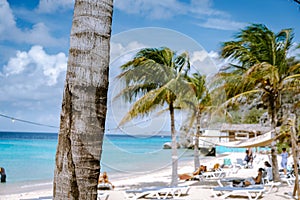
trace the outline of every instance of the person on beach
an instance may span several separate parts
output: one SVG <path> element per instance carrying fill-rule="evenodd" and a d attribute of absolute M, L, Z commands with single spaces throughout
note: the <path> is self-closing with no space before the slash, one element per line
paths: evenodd
<path fill-rule="evenodd" d="M 216 163 L 213 167 L 212 171 L 216 171 L 220 170 L 220 164 L 218 163 Z"/>
<path fill-rule="evenodd" d="M 186 173 L 184 174 L 179 174 L 179 179 L 182 180 L 192 180 L 190 179 L 194 178 L 194 176 L 202 174 L 202 173 L 207 171 L 207 166 L 201 165 L 200 167 L 191 174 Z"/>
<path fill-rule="evenodd" d="M 265 166 L 266 178 L 268 181 L 272 181 L 273 179 L 272 168 L 271 164 L 267 161 L 265 161 L 264 164 Z"/>
<path fill-rule="evenodd" d="M 106 172 L 103 172 L 103 174 L 99 176 L 98 183 L 98 189 L 113 189 L 114 187 L 114 185 L 108 180 L 108 176 Z M 108 185 L 110 187 L 107 187 L 107 183 Z"/>
<path fill-rule="evenodd" d="M 247 178 L 242 182 L 237 186 L 239 186 L 244 187 L 242 186 L 247 186 L 251 185 L 260 184 L 262 183 L 263 174 L 264 170 L 263 168 L 259 168 L 258 171 L 258 175 L 255 177 L 251 177 Z"/>
<path fill-rule="evenodd" d="M 251 149 L 247 149 L 245 153 L 246 153 L 246 155 L 244 159 L 244 162 L 245 160 L 248 167 L 250 162 L 251 166 L 252 166 L 253 158 L 252 150 Z"/>
<path fill-rule="evenodd" d="M 5 169 L 2 167 L 0 167 L 1 180 L 2 184 L 4 182 L 6 182 L 6 176 Z"/>
<path fill-rule="evenodd" d="M 284 174 L 285 176 L 287 173 L 287 161 L 289 156 L 287 152 L 286 153 L 286 148 L 282 148 L 281 158 L 282 156 L 281 163 L 281 167 L 283 168 Z"/>

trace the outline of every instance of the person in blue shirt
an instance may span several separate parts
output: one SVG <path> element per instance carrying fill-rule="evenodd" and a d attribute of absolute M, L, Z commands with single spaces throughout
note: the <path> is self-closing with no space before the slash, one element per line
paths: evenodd
<path fill-rule="evenodd" d="M 286 151 L 286 148 L 282 148 L 281 158 L 282 156 L 281 163 L 281 167 L 283 168 L 284 174 L 285 176 L 287 173 L 287 163 L 289 155 L 288 154 Z"/>

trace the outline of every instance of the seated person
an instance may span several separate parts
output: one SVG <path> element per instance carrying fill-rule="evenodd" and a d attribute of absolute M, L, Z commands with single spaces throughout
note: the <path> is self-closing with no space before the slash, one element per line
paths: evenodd
<path fill-rule="evenodd" d="M 98 181 L 98 189 L 103 189 L 101 190 L 109 189 L 113 189 L 114 187 L 110 181 L 108 180 L 108 176 L 106 172 L 103 172 L 102 177 L 100 174 Z"/>
<path fill-rule="evenodd" d="M 271 164 L 267 161 L 264 162 L 265 167 L 266 177 L 268 181 L 272 181 L 273 179 L 272 168 Z"/>
<path fill-rule="evenodd" d="M 243 182 L 242 182 L 237 186 L 247 186 L 251 185 L 260 184 L 262 183 L 262 177 L 264 170 L 263 168 L 259 168 L 258 170 L 258 174 L 255 178 L 253 177 L 246 178 Z"/>
<path fill-rule="evenodd" d="M 194 176 L 202 174 L 202 173 L 207 171 L 207 167 L 202 165 L 198 168 L 198 169 L 191 174 L 186 173 L 184 174 L 180 174 L 179 176 L 180 180 L 191 180 Z"/>
<path fill-rule="evenodd" d="M 244 162 L 245 160 L 248 166 L 250 162 L 252 166 L 253 158 L 252 151 L 248 150 L 247 149 L 245 153 L 246 153 L 245 159 L 244 157 Z"/>
<path fill-rule="evenodd" d="M 212 171 L 218 171 L 220 168 L 220 164 L 218 163 L 216 163 L 213 167 Z"/>

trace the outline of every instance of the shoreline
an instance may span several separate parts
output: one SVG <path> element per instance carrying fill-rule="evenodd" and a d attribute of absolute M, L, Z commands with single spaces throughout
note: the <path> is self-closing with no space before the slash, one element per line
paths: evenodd
<path fill-rule="evenodd" d="M 161 186 L 169 186 L 171 179 L 171 165 L 163 169 L 155 170 L 143 174 L 139 172 L 137 173 L 123 173 L 109 174 L 109 179 L 116 188 L 113 190 L 103 192 L 110 194 L 109 200 L 120 200 L 124 199 L 124 191 L 130 189 L 134 189 Z M 51 182 L 46 183 L 36 182 L 36 184 L 28 184 L 24 187 L 20 186 L 13 189 L 14 193 L 8 193 L 10 191 L 0 192 L 0 200 L 8 199 L 12 200 L 17 199 L 51 199 L 52 195 L 52 189 L 53 183 Z M 188 199 L 198 199 L 194 196 L 200 193 L 199 191 L 205 195 L 205 199 L 213 199 L 211 196 L 211 189 L 212 185 L 208 184 L 204 184 L 198 181 L 179 181 L 179 185 L 191 185 L 191 190 Z M 245 153 L 233 152 L 229 152 L 227 153 L 219 154 L 215 157 L 205 157 L 200 159 L 200 164 L 206 165 L 208 169 L 212 168 L 214 164 L 219 163 L 222 165 L 224 158 L 230 158 L 233 163 L 236 158 L 243 158 Z M 232 173 L 230 176 L 248 177 L 256 175 L 258 167 L 263 167 L 263 162 L 269 159 L 267 154 L 262 154 L 256 153 L 257 156 L 253 163 L 253 169 L 240 169 L 236 174 Z M 178 174 L 186 173 L 190 173 L 194 171 L 193 158 L 178 161 Z M 266 199 L 274 199 L 274 195 L 278 198 L 277 194 L 272 194 L 270 198 L 263 198 Z M 286 189 L 284 191 L 289 188 L 284 185 Z M 282 159 L 279 156 L 278 159 Z"/>

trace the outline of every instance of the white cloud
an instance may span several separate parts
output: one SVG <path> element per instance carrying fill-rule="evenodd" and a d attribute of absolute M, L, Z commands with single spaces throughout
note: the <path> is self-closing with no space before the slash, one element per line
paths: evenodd
<path fill-rule="evenodd" d="M 205 20 L 205 22 L 197 25 L 207 28 L 211 28 L 223 30 L 235 30 L 244 26 L 246 24 L 234 21 L 230 18 L 230 14 L 213 8 L 213 0 L 192 0 L 189 2 L 184 2 L 177 0 L 152 1 L 146 0 L 115 0 L 114 4 L 115 8 L 120 10 L 129 14 L 133 14 L 140 15 L 146 18 L 157 19 L 169 19 L 173 17 L 180 16 L 189 16 L 196 19 L 201 21 Z"/>
<path fill-rule="evenodd" d="M 224 30 L 235 30 L 240 29 L 246 26 L 248 24 L 244 23 L 236 22 L 228 19 L 210 18 L 209 18 L 203 23 L 199 23 L 198 25 L 202 27 L 215 29 Z"/>
<path fill-rule="evenodd" d="M 0 0 L 0 41 L 11 41 L 15 43 L 20 43 L 31 44 L 35 45 L 37 44 L 45 46 L 57 46 L 65 43 L 65 39 L 58 39 L 52 36 L 51 37 L 50 31 L 47 26 L 43 23 L 37 23 L 32 26 L 32 28 L 28 28 L 23 30 L 17 27 L 16 20 L 12 10 L 11 9 L 7 1 L 5 0 Z"/>
<path fill-rule="evenodd" d="M 295 57 L 299 59 L 300 57 L 300 49 L 296 47 L 299 47 L 299 43 L 295 42 L 291 45 L 290 51 L 289 49 L 288 53 L 288 57 Z"/>
<path fill-rule="evenodd" d="M 40 0 L 39 3 L 37 10 L 37 12 L 44 13 L 51 13 L 59 11 L 62 9 L 65 10 L 72 9 L 74 6 L 74 0 Z"/>
<path fill-rule="evenodd" d="M 120 43 L 114 42 L 112 40 L 111 45 L 111 60 L 113 60 L 125 54 L 127 54 L 133 51 L 138 50 L 142 48 L 146 48 L 147 46 L 144 44 L 140 43 L 136 41 L 133 41 L 125 45 Z"/>
<path fill-rule="evenodd" d="M 11 37 L 11 35 L 16 34 L 17 34 L 20 32 L 16 27 L 16 23 L 13 15 L 9 5 L 7 1 L 5 0 L 0 0 L 0 40 L 5 40 Z"/>
<path fill-rule="evenodd" d="M 192 52 L 191 57 L 190 55 L 190 60 L 191 64 L 196 63 L 194 62 L 199 61 L 201 62 L 208 57 L 208 53 L 206 51 L 202 50 L 203 51 L 196 51 Z"/>
<path fill-rule="evenodd" d="M 59 53 L 55 55 L 49 55 L 45 52 L 41 46 L 33 46 L 28 52 L 24 52 L 18 51 L 15 57 L 11 58 L 8 63 L 8 64 L 3 67 L 3 73 L 6 77 L 16 75 L 23 73 L 25 75 L 38 76 L 42 77 L 46 82 L 44 83 L 50 86 L 55 85 L 59 76 L 66 71 L 67 65 L 67 56 L 63 53 Z"/>
<path fill-rule="evenodd" d="M 194 73 L 193 68 L 196 72 L 200 72 L 202 74 L 208 75 L 209 74 L 213 74 L 217 72 L 218 70 L 218 68 L 214 61 L 210 56 L 205 50 L 200 50 L 202 51 L 194 51 L 190 53 L 190 61 L 192 68 L 193 66 L 192 73 Z"/>
<path fill-rule="evenodd" d="M 182 9 L 185 5 L 175 0 L 154 1 L 144 0 L 116 0 L 114 3 L 115 8 L 130 14 L 137 14 L 154 19 L 170 18 L 175 15 L 173 13 L 182 14 L 183 10 Z"/>
<path fill-rule="evenodd" d="M 208 54 L 208 55 L 210 58 L 215 64 L 218 70 L 225 66 L 228 66 L 230 62 L 229 58 L 223 59 L 218 52 L 212 51 L 211 50 Z"/>
<path fill-rule="evenodd" d="M 210 0 L 193 0 L 189 3 L 180 2 L 179 0 L 168 0 L 160 1 L 138 0 L 115 0 L 114 4 L 115 8 L 116 8 L 130 14 L 139 14 L 145 17 L 149 17 L 155 19 L 170 18 L 179 15 L 192 15 L 196 17 L 210 16 L 221 15 L 226 15 L 224 12 L 213 9 L 212 5 Z"/>

